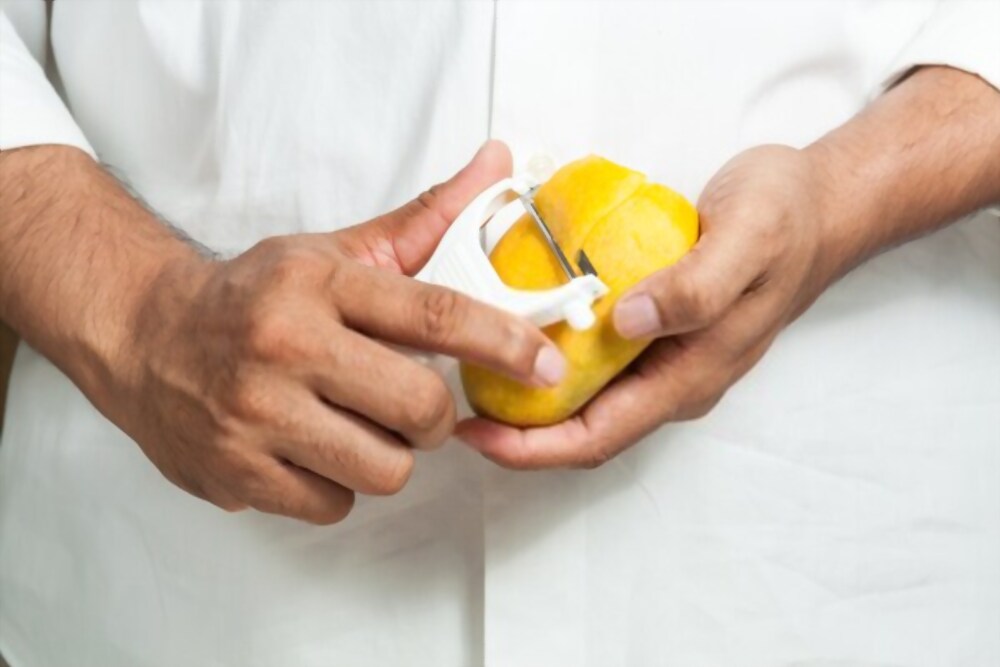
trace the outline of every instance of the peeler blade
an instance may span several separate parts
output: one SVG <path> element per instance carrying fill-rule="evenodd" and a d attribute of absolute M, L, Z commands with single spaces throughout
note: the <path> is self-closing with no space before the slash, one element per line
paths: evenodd
<path fill-rule="evenodd" d="M 524 194 L 519 195 L 519 199 L 534 221 L 539 230 L 554 253 L 561 267 L 570 281 L 577 277 L 577 272 L 567 258 L 565 254 L 554 238 L 549 228 L 542 218 L 532 199 L 538 187 L 529 190 Z"/>
<path fill-rule="evenodd" d="M 598 273 L 590 260 L 582 249 L 580 249 L 577 256 L 577 263 L 583 273 L 599 277 Z"/>

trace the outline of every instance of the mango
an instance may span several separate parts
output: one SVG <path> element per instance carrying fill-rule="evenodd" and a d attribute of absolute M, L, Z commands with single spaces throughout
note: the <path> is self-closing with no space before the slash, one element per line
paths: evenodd
<path fill-rule="evenodd" d="M 594 155 L 564 165 L 537 191 L 534 203 L 568 257 L 574 261 L 581 247 L 611 292 L 593 304 L 597 323 L 586 331 L 574 331 L 565 322 L 552 325 L 544 330 L 567 358 L 567 374 L 559 385 L 549 388 L 532 388 L 480 367 L 463 363 L 460 370 L 464 390 L 471 406 L 479 415 L 517 426 L 540 426 L 560 422 L 573 415 L 639 355 L 652 341 L 624 339 L 618 335 L 611 320 L 615 302 L 631 287 L 649 275 L 676 262 L 696 243 L 699 231 L 698 212 L 684 197 L 664 186 L 647 182 L 645 175 Z M 496 245 L 489 258 L 502 280 L 512 287 L 524 289 L 547 289 L 567 281 L 554 255 L 528 215 L 521 217 Z"/>

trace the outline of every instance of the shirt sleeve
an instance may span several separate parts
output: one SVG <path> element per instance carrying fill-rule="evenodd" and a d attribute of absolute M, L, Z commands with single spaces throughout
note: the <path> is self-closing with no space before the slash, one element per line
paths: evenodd
<path fill-rule="evenodd" d="M 926 65 L 946 65 L 978 75 L 994 87 L 1000 89 L 1000 3 L 996 0 L 940 0 L 926 21 L 888 67 L 882 80 L 883 88 L 891 87 L 915 67 Z"/>
<path fill-rule="evenodd" d="M 77 147 L 94 157 L 95 153 L 54 88 L 46 77 L 42 67 L 32 55 L 6 13 L 0 9 L 0 151 L 33 145 L 50 144 L 63 144 Z"/>
<path fill-rule="evenodd" d="M 939 0 L 938 4 L 920 29 L 893 61 L 881 83 L 881 90 L 889 89 L 915 67 L 931 65 L 943 65 L 953 67 L 976 75 L 1000 91 L 1000 0 Z M 1000 218 L 1000 207 L 988 207 L 986 211 Z"/>

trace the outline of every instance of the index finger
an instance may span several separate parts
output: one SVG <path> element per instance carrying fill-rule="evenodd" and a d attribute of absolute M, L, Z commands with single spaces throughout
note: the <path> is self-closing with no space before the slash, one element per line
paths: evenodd
<path fill-rule="evenodd" d="M 539 328 L 524 319 L 478 301 L 452 290 L 391 273 L 356 265 L 338 273 L 334 287 L 338 291 L 336 303 L 340 315 L 348 326 L 380 339 L 425 351 L 445 354 L 473 364 L 486 367 L 526 383 L 538 386 L 553 386 L 565 375 L 566 363 L 561 353 Z"/>

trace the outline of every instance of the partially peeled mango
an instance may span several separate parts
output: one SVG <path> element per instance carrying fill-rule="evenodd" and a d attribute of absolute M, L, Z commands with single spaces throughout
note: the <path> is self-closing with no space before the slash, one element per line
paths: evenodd
<path fill-rule="evenodd" d="M 461 369 L 462 382 L 470 404 L 479 415 L 518 426 L 540 426 L 560 422 L 573 415 L 640 354 L 651 341 L 620 338 L 612 322 L 613 306 L 620 296 L 645 277 L 678 261 L 697 241 L 699 230 L 697 210 L 684 197 L 664 186 L 648 182 L 644 175 L 594 155 L 564 165 L 538 189 L 533 201 L 566 256 L 576 258 L 581 248 L 611 291 L 593 305 L 597 324 L 585 331 L 574 330 L 562 321 L 544 329 L 567 359 L 567 374 L 559 385 L 551 388 L 532 388 L 480 367 L 463 363 Z M 501 279 L 511 287 L 523 289 L 546 289 L 559 286 L 568 279 L 533 220 L 527 215 L 520 218 L 494 248 L 489 258 Z"/>

